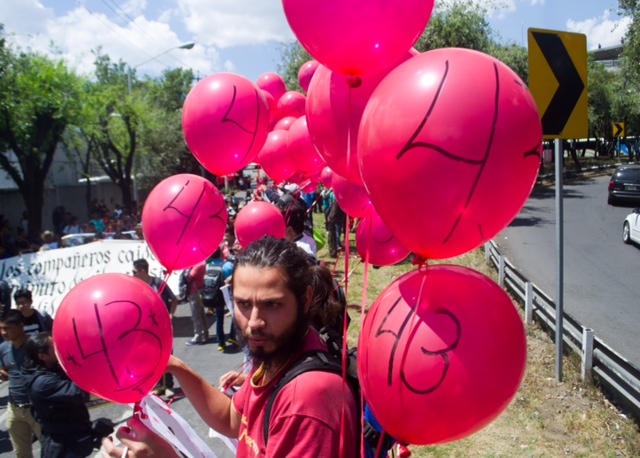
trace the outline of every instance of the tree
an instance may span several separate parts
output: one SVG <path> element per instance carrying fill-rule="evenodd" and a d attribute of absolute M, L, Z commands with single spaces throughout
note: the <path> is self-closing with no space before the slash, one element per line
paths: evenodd
<path fill-rule="evenodd" d="M 277 66 L 277 70 L 285 82 L 288 91 L 296 91 L 304 93 L 298 81 L 298 74 L 301 67 L 307 62 L 313 59 L 308 52 L 304 49 L 300 43 L 297 40 L 289 43 L 283 43 L 280 45 L 281 59 Z"/>
<path fill-rule="evenodd" d="M 624 46 L 622 55 L 623 65 L 623 72 L 627 82 L 636 86 L 637 91 L 640 87 L 640 0 L 619 0 L 619 14 L 631 18 L 631 23 L 624 39 Z"/>
<path fill-rule="evenodd" d="M 38 238 L 42 225 L 42 214 L 45 180 L 51 166 L 55 152 L 67 127 L 77 121 L 79 111 L 77 102 L 79 93 L 79 78 L 65 66 L 62 60 L 52 60 L 40 54 L 21 50 L 7 40 L 0 24 L 0 165 L 17 185 L 29 214 L 29 237 Z M 18 160 L 12 163 L 12 154 Z"/>

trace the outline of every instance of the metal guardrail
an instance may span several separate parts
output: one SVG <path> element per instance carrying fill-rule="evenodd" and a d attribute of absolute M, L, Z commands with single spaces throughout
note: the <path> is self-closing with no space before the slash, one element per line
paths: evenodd
<path fill-rule="evenodd" d="M 640 369 L 595 336 L 593 330 L 583 326 L 570 314 L 563 312 L 563 327 L 562 331 L 563 341 L 568 347 L 580 356 L 582 363 L 581 373 L 583 381 L 590 382 L 597 381 L 602 390 L 613 397 L 622 409 L 640 423 Z M 485 243 L 485 255 L 487 264 L 493 265 L 498 271 L 500 286 L 513 293 L 525 307 L 525 324 L 531 324 L 535 318 L 555 339 L 556 329 L 555 323 L 556 311 L 555 303 L 543 291 L 521 274 L 516 269 L 500 252 L 494 241 Z"/>

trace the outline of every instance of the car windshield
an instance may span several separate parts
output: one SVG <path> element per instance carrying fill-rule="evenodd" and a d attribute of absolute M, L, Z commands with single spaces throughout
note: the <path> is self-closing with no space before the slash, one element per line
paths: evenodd
<path fill-rule="evenodd" d="M 620 180 L 639 181 L 640 181 L 640 169 L 633 168 L 635 169 L 623 169 L 616 172 L 616 179 Z"/>

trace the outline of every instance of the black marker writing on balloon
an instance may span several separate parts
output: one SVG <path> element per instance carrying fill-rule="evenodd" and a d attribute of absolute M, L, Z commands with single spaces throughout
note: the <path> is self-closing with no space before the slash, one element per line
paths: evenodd
<path fill-rule="evenodd" d="M 495 89 L 492 126 L 484 154 L 483 159 L 469 159 L 454 154 L 437 145 L 432 144 L 425 142 L 416 142 L 415 140 L 425 127 L 427 122 L 433 111 L 437 102 L 442 94 L 443 88 L 449 72 L 449 60 L 445 61 L 445 70 L 435 95 L 421 123 L 405 145 L 396 156 L 396 160 L 400 160 L 407 152 L 417 148 L 426 148 L 437 152 L 449 159 L 467 164 L 478 165 L 479 168 L 472 185 L 464 205 L 442 243 L 446 244 L 452 237 L 472 199 L 479 181 L 482 175 L 492 147 L 499 115 L 498 111 L 500 95 L 500 85 L 499 72 L 497 64 L 493 63 L 495 82 Z M 535 148 L 525 153 L 525 158 L 536 155 L 539 159 L 540 155 Z M 482 233 L 481 225 L 478 225 L 480 233 Z"/>
<path fill-rule="evenodd" d="M 159 325 L 156 319 L 156 315 L 154 311 L 150 309 L 149 313 L 149 317 L 151 320 L 152 325 L 156 327 L 159 327 Z"/>
<path fill-rule="evenodd" d="M 257 91 L 255 91 L 256 101 L 256 112 L 254 130 L 252 131 L 248 130 L 235 120 L 228 117 L 234 107 L 237 95 L 237 88 L 234 84 L 233 89 L 233 94 L 231 102 L 227 111 L 220 122 L 224 123 L 229 122 L 234 124 L 242 130 L 252 136 L 250 144 L 241 160 L 238 162 L 242 163 L 250 152 L 256 140 L 257 135 L 260 116 L 260 97 Z"/>
<path fill-rule="evenodd" d="M 203 187 L 201 192 L 194 206 L 190 209 L 190 213 L 186 213 L 174 206 L 174 203 L 178 200 L 182 193 L 190 184 L 190 180 L 187 180 L 185 184 L 175 196 L 163 210 L 164 211 L 171 210 L 175 211 L 187 219 L 178 238 L 176 241 L 176 245 L 179 245 L 185 233 L 190 222 L 194 215 L 195 211 L 203 197 L 206 191 L 206 183 L 203 183 Z"/>
<path fill-rule="evenodd" d="M 452 313 L 446 309 L 438 308 L 432 313 L 448 316 L 455 325 L 456 331 L 454 342 L 442 349 L 434 350 L 436 349 L 429 350 L 421 346 L 422 353 L 430 357 L 441 357 L 443 361 L 443 368 L 439 380 L 431 386 L 426 388 L 417 388 L 410 383 L 407 379 L 404 371 L 406 354 L 401 363 L 400 372 L 401 379 L 405 386 L 411 391 L 417 394 L 428 394 L 436 390 L 444 380 L 449 369 L 450 364 L 450 360 L 447 353 L 453 350 L 458 346 L 461 336 L 461 325 L 459 319 Z M 410 347 L 417 332 L 422 322 L 414 327 L 407 341 L 406 348 Z M 412 361 L 412 364 L 416 364 L 416 361 Z"/>

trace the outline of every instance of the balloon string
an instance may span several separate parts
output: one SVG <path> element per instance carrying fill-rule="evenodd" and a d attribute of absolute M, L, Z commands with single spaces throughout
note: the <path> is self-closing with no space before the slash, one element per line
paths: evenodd
<path fill-rule="evenodd" d="M 370 251 L 371 240 L 372 230 L 372 224 L 373 218 L 368 218 L 368 232 L 367 243 L 365 251 L 365 260 L 363 282 L 363 289 L 361 307 L 361 313 L 360 322 L 361 330 L 363 325 L 366 311 L 367 294 L 368 284 L 369 269 Z"/>
<path fill-rule="evenodd" d="M 162 295 L 163 292 L 172 273 L 172 271 L 170 270 L 165 270 L 163 271 L 164 277 L 162 281 L 158 290 L 158 295 Z"/>

